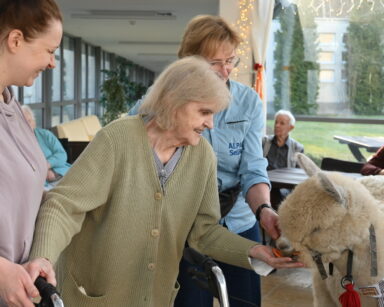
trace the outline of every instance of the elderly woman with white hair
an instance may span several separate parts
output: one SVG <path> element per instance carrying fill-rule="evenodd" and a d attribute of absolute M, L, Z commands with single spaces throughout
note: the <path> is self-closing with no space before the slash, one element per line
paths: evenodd
<path fill-rule="evenodd" d="M 297 162 L 295 158 L 295 153 L 299 152 L 304 153 L 304 146 L 289 136 L 289 133 L 295 128 L 295 119 L 291 112 L 286 110 L 280 110 L 275 113 L 274 120 L 275 118 L 274 127 L 274 135 L 264 136 L 262 141 L 263 149 L 263 155 L 268 159 L 268 170 L 282 168 L 292 168 L 297 167 Z M 276 208 L 281 201 L 289 194 L 290 190 L 286 189 L 277 189 L 272 187 L 271 192 L 271 203 Z"/>
<path fill-rule="evenodd" d="M 96 136 L 59 184 L 48 193 L 46 202 L 42 206 L 37 222 L 32 253 L 32 257 L 44 257 L 57 265 L 58 282 L 64 301 L 70 306 L 171 306 L 178 290 L 177 278 L 178 268 L 185 242 L 203 253 L 225 262 L 251 268 L 249 257 L 264 261 L 276 268 L 300 267 L 302 263 L 292 262 L 292 258 L 275 258 L 269 247 L 260 245 L 231 233 L 217 223 L 220 217 L 216 175 L 216 159 L 211 147 L 201 135 L 204 130 L 213 128 L 213 114 L 227 107 L 230 99 L 229 91 L 207 62 L 198 58 L 188 57 L 171 64 L 158 78 L 144 101 L 138 115 L 126 117 L 113 122 L 102 129 Z"/>

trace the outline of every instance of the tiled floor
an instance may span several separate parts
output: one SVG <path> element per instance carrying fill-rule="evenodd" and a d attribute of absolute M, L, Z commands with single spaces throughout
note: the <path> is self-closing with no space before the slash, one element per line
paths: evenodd
<path fill-rule="evenodd" d="M 262 307 L 309 307 L 313 306 L 311 282 L 311 276 L 308 269 L 289 269 L 284 270 L 279 270 L 269 276 L 262 278 Z"/>
<path fill-rule="evenodd" d="M 266 277 L 262 277 L 262 307 L 309 307 L 313 306 L 312 300 L 311 277 L 308 269 L 293 269 L 289 270 L 280 270 Z M 219 303 L 215 301 L 214 307 L 219 307 Z"/>

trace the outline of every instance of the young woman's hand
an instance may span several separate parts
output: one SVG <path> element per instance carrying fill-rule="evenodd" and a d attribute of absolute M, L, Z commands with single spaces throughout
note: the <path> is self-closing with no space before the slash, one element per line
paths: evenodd
<path fill-rule="evenodd" d="M 3 301 L 10 307 L 34 307 L 34 305 L 30 299 L 39 296 L 39 293 L 37 289 L 34 285 L 33 280 L 23 266 L 18 264 L 13 263 L 4 258 L 0 257 L 0 296 Z"/>

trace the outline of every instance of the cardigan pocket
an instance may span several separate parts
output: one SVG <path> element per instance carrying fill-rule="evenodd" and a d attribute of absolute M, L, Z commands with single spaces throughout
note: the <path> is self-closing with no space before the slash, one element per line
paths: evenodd
<path fill-rule="evenodd" d="M 96 303 L 99 306 L 107 306 L 107 296 L 103 295 L 91 296 L 87 294 L 87 289 L 86 289 L 76 281 L 74 277 L 71 273 L 67 271 L 67 276 L 64 281 L 62 287 L 62 293 L 64 302 L 70 306 L 85 306 L 83 307 L 90 306 L 95 306 Z"/>
<path fill-rule="evenodd" d="M 176 281 L 175 286 L 171 293 L 171 299 L 169 305 L 169 307 L 170 307 L 174 306 L 174 303 L 177 295 L 180 288 L 180 284 Z"/>

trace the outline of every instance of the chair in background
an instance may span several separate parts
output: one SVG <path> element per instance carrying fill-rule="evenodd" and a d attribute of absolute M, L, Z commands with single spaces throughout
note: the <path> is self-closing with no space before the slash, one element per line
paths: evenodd
<path fill-rule="evenodd" d="M 337 159 L 328 157 L 324 157 L 322 160 L 320 169 L 330 171 L 340 171 L 350 173 L 360 173 L 360 171 L 364 163 L 360 162 L 355 162 Z"/>
<path fill-rule="evenodd" d="M 67 162 L 73 164 L 77 158 L 82 152 L 89 143 L 88 141 L 69 141 L 68 138 L 58 138 L 61 143 L 67 154 Z"/>

